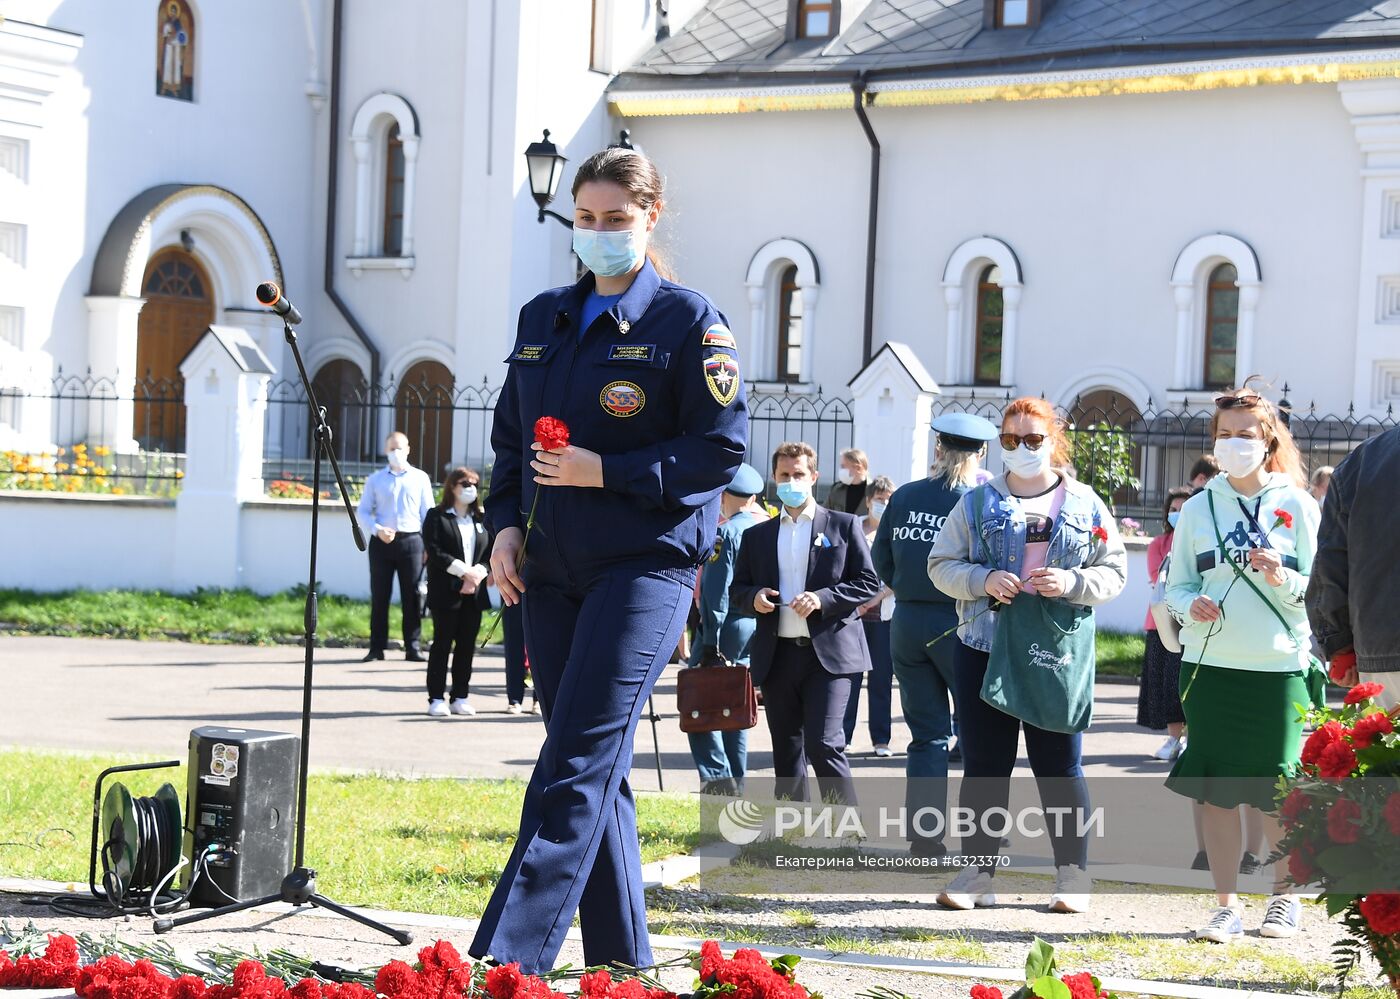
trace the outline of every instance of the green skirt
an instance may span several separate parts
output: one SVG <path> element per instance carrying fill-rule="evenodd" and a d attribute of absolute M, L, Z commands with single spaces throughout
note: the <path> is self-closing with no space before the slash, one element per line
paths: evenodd
<path fill-rule="evenodd" d="M 1281 776 L 1293 776 L 1299 765 L 1303 728 L 1296 705 L 1309 706 L 1310 696 L 1303 672 L 1277 673 L 1235 669 L 1183 663 L 1179 679 L 1187 728 L 1187 745 L 1167 779 L 1166 787 L 1192 799 L 1225 808 L 1248 804 L 1270 813 L 1276 810 L 1276 783 Z"/>

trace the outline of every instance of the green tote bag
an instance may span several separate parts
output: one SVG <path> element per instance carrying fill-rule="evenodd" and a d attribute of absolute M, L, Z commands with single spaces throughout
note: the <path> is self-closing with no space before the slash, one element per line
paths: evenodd
<path fill-rule="evenodd" d="M 1087 729 L 1092 719 L 1095 660 L 1095 627 L 1093 609 L 1022 592 L 998 611 L 996 628 L 980 697 L 999 710 L 1045 731 L 1076 734 Z"/>

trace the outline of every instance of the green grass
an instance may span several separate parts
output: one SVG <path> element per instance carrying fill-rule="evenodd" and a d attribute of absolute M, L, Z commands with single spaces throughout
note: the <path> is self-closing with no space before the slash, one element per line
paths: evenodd
<path fill-rule="evenodd" d="M 1140 677 L 1145 652 L 1146 640 L 1144 635 L 1105 631 L 1099 631 L 1096 637 L 1098 675 Z"/>
<path fill-rule="evenodd" d="M 85 590 L 45 593 L 0 588 L 0 623 L 20 634 L 139 639 L 176 639 L 204 643 L 266 644 L 297 641 L 303 632 L 304 586 L 264 597 L 247 590 L 201 589 L 184 595 L 161 591 Z M 367 644 L 369 636 L 369 602 L 322 592 L 318 597 L 318 639 L 335 644 Z M 390 608 L 391 634 L 398 634 L 398 609 Z M 424 642 L 432 638 L 432 621 L 424 615 Z M 483 632 L 495 619 L 491 613 L 483 624 Z M 500 641 L 501 629 L 497 626 L 493 641 Z"/>
<path fill-rule="evenodd" d="M 312 774 L 309 789 L 308 862 L 321 871 L 320 888 L 345 904 L 465 917 L 479 916 L 513 846 L 525 784 L 520 781 L 412 779 Z M 93 783 L 102 768 L 136 758 L 81 756 L 21 750 L 0 750 L 0 875 L 86 883 Z M 698 841 L 699 817 L 693 799 L 681 795 L 641 794 L 637 804 L 643 862 L 689 851 Z M 150 795 L 168 779 L 185 799 L 183 768 L 126 775 L 125 782 L 135 795 Z"/>

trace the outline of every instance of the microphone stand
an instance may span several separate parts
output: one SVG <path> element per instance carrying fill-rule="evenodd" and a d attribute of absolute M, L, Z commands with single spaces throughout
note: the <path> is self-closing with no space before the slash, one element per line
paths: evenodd
<path fill-rule="evenodd" d="M 326 421 L 326 411 L 317 400 L 305 367 L 294 330 L 284 318 L 284 336 L 294 359 L 310 411 L 314 436 L 313 486 L 308 581 L 304 615 L 304 671 L 294 868 L 284 878 L 277 894 L 246 900 L 174 919 L 168 918 L 156 919 L 153 929 L 158 934 L 168 932 L 176 927 L 280 901 L 299 907 L 305 905 L 323 908 L 390 936 L 403 946 L 413 942 L 411 933 L 390 927 L 337 903 L 317 892 L 316 871 L 305 866 L 305 846 L 309 749 L 315 639 L 318 625 L 316 582 L 321 464 L 322 455 L 329 459 L 356 545 L 361 552 L 366 551 L 366 542 L 349 499 L 342 474 L 332 445 L 332 432 Z"/>

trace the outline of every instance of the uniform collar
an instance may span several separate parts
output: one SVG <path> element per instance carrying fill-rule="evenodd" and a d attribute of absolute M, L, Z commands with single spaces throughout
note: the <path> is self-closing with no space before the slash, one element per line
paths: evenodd
<path fill-rule="evenodd" d="M 624 335 L 639 322 L 654 299 L 661 284 L 661 279 L 650 260 L 646 259 L 632 283 L 622 296 L 606 313 L 613 318 L 618 327 L 618 331 Z M 595 277 L 591 272 L 585 274 L 567 296 L 563 306 L 556 314 L 554 334 L 566 329 L 575 328 L 582 314 L 582 307 L 589 294 L 595 290 Z"/>

